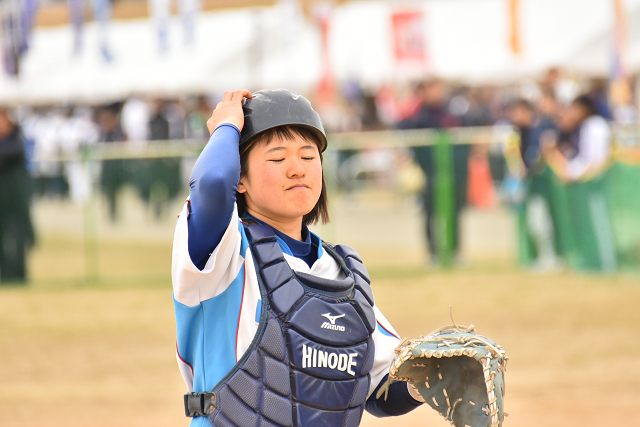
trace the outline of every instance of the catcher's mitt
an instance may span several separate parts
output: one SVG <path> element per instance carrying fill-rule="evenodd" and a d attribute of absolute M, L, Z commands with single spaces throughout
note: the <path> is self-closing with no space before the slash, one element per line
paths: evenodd
<path fill-rule="evenodd" d="M 501 427 L 504 416 L 504 374 L 508 358 L 502 348 L 490 339 L 476 334 L 473 326 L 468 327 L 454 325 L 441 328 L 424 337 L 413 340 L 404 340 L 395 350 L 396 356 L 390 368 L 389 378 L 411 383 L 430 406 L 456 427 Z"/>

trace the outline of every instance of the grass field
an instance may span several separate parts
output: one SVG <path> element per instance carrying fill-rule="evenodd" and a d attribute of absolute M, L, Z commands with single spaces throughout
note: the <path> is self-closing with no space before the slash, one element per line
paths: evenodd
<path fill-rule="evenodd" d="M 100 240 L 100 280 L 92 282 L 83 279 L 82 240 L 72 235 L 43 234 L 32 258 L 32 282 L 26 287 L 0 287 L 0 427 L 29 426 L 188 426 L 181 403 L 185 390 L 175 362 L 175 336 L 170 277 L 170 237 L 142 242 Z M 640 280 L 637 276 L 587 276 L 568 273 L 539 275 L 523 272 L 504 260 L 472 261 L 463 269 L 451 271 L 426 268 L 419 262 L 396 263 L 365 259 L 370 266 L 377 304 L 402 336 L 415 337 L 449 323 L 449 305 L 458 324 L 475 324 L 479 332 L 492 338 L 503 346 L 510 358 L 506 379 L 506 427 L 567 426 L 640 425 L 640 412 L 636 410 L 640 395 L 640 343 L 638 329 L 640 322 Z M 396 426 L 401 420 L 415 425 L 448 426 L 432 409 L 423 407 L 399 419 L 374 419 L 365 415 L 362 426 Z"/>

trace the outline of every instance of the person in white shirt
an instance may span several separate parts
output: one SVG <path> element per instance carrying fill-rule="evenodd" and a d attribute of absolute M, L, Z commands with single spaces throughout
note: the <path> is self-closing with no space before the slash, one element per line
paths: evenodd
<path fill-rule="evenodd" d="M 551 167 L 564 181 L 571 182 L 597 175 L 606 165 L 610 158 L 611 144 L 611 134 L 609 126 L 606 120 L 595 113 L 595 108 L 588 96 L 584 95 L 575 99 L 565 112 L 563 118 L 573 129 L 572 134 L 573 146 L 571 152 L 572 156 L 568 158 L 564 155 L 554 146 L 548 143 L 544 145 L 546 159 Z"/>

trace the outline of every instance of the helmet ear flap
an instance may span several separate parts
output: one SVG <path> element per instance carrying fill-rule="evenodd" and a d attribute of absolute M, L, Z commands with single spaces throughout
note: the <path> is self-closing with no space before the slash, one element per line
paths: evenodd
<path fill-rule="evenodd" d="M 241 154 L 250 148 L 251 144 L 255 137 L 270 129 L 280 126 L 292 125 L 307 128 L 315 134 L 320 142 L 320 153 L 327 148 L 327 138 L 319 115 L 312 107 L 310 102 L 303 96 L 293 94 L 284 88 L 274 90 L 261 90 L 253 93 L 253 97 L 243 100 L 244 123 L 240 140 L 240 150 Z"/>

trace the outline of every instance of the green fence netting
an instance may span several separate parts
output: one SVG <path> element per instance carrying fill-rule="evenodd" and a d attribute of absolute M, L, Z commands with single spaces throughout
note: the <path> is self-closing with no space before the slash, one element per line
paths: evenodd
<path fill-rule="evenodd" d="M 596 271 L 640 270 L 640 153 L 634 164 L 617 153 L 615 162 L 603 173 L 589 181 L 565 184 L 547 167 L 530 181 L 529 194 L 540 194 L 547 202 L 554 227 L 556 251 L 573 270 Z M 455 178 L 454 145 L 488 144 L 503 145 L 514 131 L 506 125 L 494 127 L 435 130 L 380 131 L 330 135 L 331 142 L 327 154 L 329 160 L 333 151 L 354 150 L 377 148 L 405 148 L 433 146 L 435 159 L 434 189 L 435 197 L 436 233 L 440 236 L 437 252 L 444 265 L 452 264 L 454 255 L 455 197 L 453 186 Z M 181 157 L 196 157 L 203 145 L 194 141 L 160 141 L 148 144 L 143 150 L 133 150 L 125 144 L 101 144 L 75 156 L 50 159 L 38 159 L 34 161 L 84 161 L 87 167 L 99 160 L 154 162 L 176 161 Z M 518 259 L 522 265 L 531 265 L 537 256 L 527 226 L 526 203 L 514 206 L 518 229 Z M 87 242 L 95 233 L 90 218 L 95 217 L 95 203 L 89 199 L 85 204 Z M 144 195 L 151 199 L 155 193 L 146 180 L 142 180 Z M 333 187 L 334 172 L 330 164 L 325 164 L 329 183 Z M 168 185 L 160 189 L 170 197 L 176 189 Z M 640 140 L 636 129 L 630 134 L 634 143 Z M 178 183 L 177 173 L 173 172 L 171 182 Z M 160 175 L 167 179 L 166 170 L 162 167 Z M 140 168 L 135 167 L 136 175 L 140 182 Z"/>
<path fill-rule="evenodd" d="M 622 269 L 640 270 L 640 166 L 616 162 L 603 173 L 588 181 L 565 184 L 548 167 L 531 179 L 531 192 L 543 196 L 548 204 L 555 232 L 555 245 L 557 253 L 564 258 L 569 267 L 576 270 L 611 272 Z M 526 211 L 523 205 L 516 207 L 518 234 L 518 257 L 521 264 L 530 265 L 536 257 L 535 248 L 527 230 Z"/>

